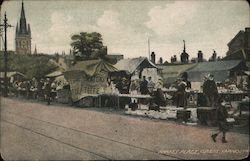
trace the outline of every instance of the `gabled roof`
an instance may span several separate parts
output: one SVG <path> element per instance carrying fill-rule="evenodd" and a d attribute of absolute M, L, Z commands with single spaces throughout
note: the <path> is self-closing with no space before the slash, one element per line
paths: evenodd
<path fill-rule="evenodd" d="M 193 68 L 189 70 L 189 72 L 196 71 L 221 71 L 230 70 L 239 65 L 242 61 L 243 60 L 230 60 L 226 61 L 221 61 L 207 62 L 203 62 L 199 63 Z"/>
<path fill-rule="evenodd" d="M 136 72 L 134 71 L 138 69 L 149 68 L 157 68 L 155 64 L 154 64 L 145 57 L 141 57 L 137 58 L 123 59 L 119 61 L 115 64 L 115 66 L 116 68 L 121 71 L 127 71 L 132 74 L 132 73 Z"/>
<path fill-rule="evenodd" d="M 235 35 L 236 36 L 232 39 L 231 40 L 227 45 L 230 45 L 240 34 L 244 34 L 244 32 L 245 31 L 241 30 Z"/>
<path fill-rule="evenodd" d="M 106 61 L 105 61 L 101 59 L 97 59 L 95 60 L 80 61 L 78 62 L 73 66 L 71 67 L 65 72 L 76 71 L 82 71 L 89 76 L 93 76 L 101 72 L 102 71 L 110 72 L 117 71 L 117 69 L 111 64 Z"/>
<path fill-rule="evenodd" d="M 162 77 L 164 81 L 164 82 L 171 83 L 175 81 L 181 74 L 194 67 L 198 64 L 194 63 L 191 63 L 193 64 L 188 64 L 172 65 L 159 65 L 158 68 L 161 69 L 161 73 L 160 71 Z"/>
<path fill-rule="evenodd" d="M 46 75 L 46 77 L 57 77 L 62 75 L 64 74 L 60 71 L 55 71 L 51 73 Z"/>
<path fill-rule="evenodd" d="M 250 59 L 250 49 L 240 49 L 230 54 L 223 58 L 223 60 L 245 60 L 249 61 Z"/>
<path fill-rule="evenodd" d="M 239 70 L 245 70 L 247 69 L 246 64 L 244 61 L 240 60 L 230 60 L 228 61 L 223 61 L 207 62 L 197 63 L 197 65 L 193 68 L 187 71 L 188 75 L 190 81 L 197 82 L 202 82 L 205 76 L 209 74 L 215 75 L 214 76 L 215 81 L 223 81 L 230 77 L 230 71 Z"/>
<path fill-rule="evenodd" d="M 27 77 L 25 75 L 19 72 L 15 71 L 13 72 L 7 72 L 7 77 L 10 77 L 15 75 L 19 75 L 23 77 Z M 0 72 L 0 77 L 3 78 L 4 76 L 4 72 Z"/>

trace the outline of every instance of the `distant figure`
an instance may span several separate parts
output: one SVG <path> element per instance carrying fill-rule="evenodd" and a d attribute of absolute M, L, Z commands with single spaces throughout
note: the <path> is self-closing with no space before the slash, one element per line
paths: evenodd
<path fill-rule="evenodd" d="M 148 77 L 148 82 L 147 87 L 150 94 L 152 94 L 153 90 L 154 90 L 155 84 L 152 80 L 152 77 Z"/>
<path fill-rule="evenodd" d="M 48 78 L 45 84 L 45 98 L 47 102 L 47 105 L 50 105 L 51 97 L 51 82 L 49 78 Z"/>
<path fill-rule="evenodd" d="M 19 82 L 17 81 L 16 80 L 13 84 L 14 89 L 14 93 L 17 98 L 18 96 L 18 92 Z"/>
<path fill-rule="evenodd" d="M 214 142 L 216 142 L 216 138 L 222 131 L 222 143 L 227 143 L 226 138 L 226 133 L 229 129 L 229 127 L 226 118 L 227 120 L 228 114 L 227 110 L 222 99 L 219 102 L 218 108 L 216 110 L 217 121 L 219 128 L 218 132 L 215 133 L 211 135 L 212 138 Z"/>
<path fill-rule="evenodd" d="M 214 107 L 215 101 L 216 103 L 216 98 L 218 97 L 218 93 L 217 86 L 214 80 L 214 76 L 210 74 L 209 74 L 207 78 L 204 82 L 203 87 L 203 93 L 205 94 L 207 102 L 207 105 L 210 106 Z"/>
<path fill-rule="evenodd" d="M 120 80 L 119 81 L 116 85 L 116 87 L 119 91 L 120 94 L 128 94 L 129 92 L 129 84 L 128 80 L 124 77 Z"/>
<path fill-rule="evenodd" d="M 41 98 L 43 95 L 43 84 L 44 86 L 43 82 L 44 83 L 42 79 L 40 79 L 39 81 L 38 79 L 37 88 L 37 98 Z"/>
<path fill-rule="evenodd" d="M 139 83 L 139 79 L 135 78 L 132 77 L 131 79 L 130 90 L 130 94 L 135 95 L 139 94 L 140 88 Z M 131 98 L 132 103 L 133 102 L 136 101 L 137 103 L 138 99 L 136 98 Z"/>
<path fill-rule="evenodd" d="M 155 98 L 155 103 L 159 106 L 166 106 L 167 103 L 163 92 L 160 87 L 159 89 L 158 87 L 157 91 L 155 91 L 154 100 Z"/>
<path fill-rule="evenodd" d="M 31 90 L 31 85 L 30 81 L 26 81 L 25 87 L 26 93 L 26 98 L 29 99 L 30 97 L 30 92 L 31 94 L 30 88 Z"/>
<path fill-rule="evenodd" d="M 186 93 L 185 88 L 186 90 L 186 83 L 182 80 L 184 79 L 179 78 L 178 79 L 177 83 L 178 83 L 176 94 L 176 105 L 177 109 L 179 107 L 186 107 Z"/>
<path fill-rule="evenodd" d="M 159 78 L 155 86 L 156 89 L 162 89 L 163 87 L 163 82 L 161 78 Z"/>
<path fill-rule="evenodd" d="M 185 83 L 186 81 L 187 86 L 186 87 L 187 89 L 191 89 L 191 84 L 189 80 L 188 82 L 188 76 L 187 72 L 184 72 L 181 77 L 182 78 Z"/>
<path fill-rule="evenodd" d="M 140 90 L 141 94 L 145 95 L 149 93 L 148 88 L 148 81 L 147 81 L 145 76 L 143 76 L 143 79 L 140 84 Z"/>
<path fill-rule="evenodd" d="M 132 79 L 131 82 L 130 86 L 130 90 L 131 94 L 138 94 L 140 88 L 139 84 L 139 80 L 137 79 Z"/>
<path fill-rule="evenodd" d="M 129 109 L 130 107 L 132 111 L 134 111 L 138 109 L 138 103 L 137 105 L 136 100 L 132 100 L 134 101 L 129 104 Z"/>
<path fill-rule="evenodd" d="M 149 104 L 149 109 L 148 110 L 160 111 L 160 106 L 155 103 L 153 103 L 155 102 L 151 100 Z"/>

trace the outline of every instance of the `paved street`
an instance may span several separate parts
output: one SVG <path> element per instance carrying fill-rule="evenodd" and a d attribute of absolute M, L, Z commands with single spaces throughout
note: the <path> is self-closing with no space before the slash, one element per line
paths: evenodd
<path fill-rule="evenodd" d="M 63 105 L 54 105 L 48 106 L 43 102 L 30 102 L 27 100 L 7 99 L 2 97 L 1 102 L 1 153 L 3 158 L 7 160 L 77 160 L 82 159 L 86 160 L 105 159 L 195 159 L 199 158 L 222 159 L 238 159 L 245 158 L 249 153 L 249 135 L 235 132 L 228 132 L 228 143 L 222 145 L 220 137 L 216 143 L 211 141 L 210 135 L 214 128 L 182 125 L 171 121 L 162 121 L 138 118 L 112 113 L 106 113 L 98 111 L 72 107 Z"/>

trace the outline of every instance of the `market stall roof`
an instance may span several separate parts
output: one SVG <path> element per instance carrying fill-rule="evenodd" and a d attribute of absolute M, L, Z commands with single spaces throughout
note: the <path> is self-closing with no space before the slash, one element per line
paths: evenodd
<path fill-rule="evenodd" d="M 119 61 L 115 64 L 115 67 L 120 71 L 127 71 L 132 74 L 132 73 L 136 72 L 134 71 L 138 69 L 149 68 L 157 68 L 157 66 L 150 61 L 145 57 L 137 57 L 139 58 L 135 58 L 123 59 Z"/>
<path fill-rule="evenodd" d="M 225 60 L 243 60 L 250 61 L 250 49 L 240 49 L 232 53 L 227 55 L 227 56 L 222 59 Z"/>
<path fill-rule="evenodd" d="M 27 77 L 25 75 L 21 73 L 16 71 L 11 71 L 13 72 L 7 72 L 7 77 L 11 77 L 15 75 L 19 75 L 23 77 Z M 4 78 L 4 72 L 0 72 L 0 77 L 3 78 Z"/>
<path fill-rule="evenodd" d="M 81 61 L 77 62 L 74 66 L 71 67 L 65 72 L 69 73 L 71 71 L 82 71 L 89 76 L 93 76 L 101 72 L 101 71 L 112 72 L 117 71 L 117 70 L 112 64 L 107 62 L 107 61 L 100 59 L 94 59 L 96 60 L 91 60 Z"/>
<path fill-rule="evenodd" d="M 224 61 L 206 62 L 198 63 L 195 67 L 187 71 L 189 78 L 190 81 L 197 82 L 202 82 L 204 78 L 205 75 L 209 74 L 213 74 L 214 76 L 215 81 L 223 81 L 227 79 L 229 77 L 230 71 L 237 70 L 245 70 L 247 69 L 246 64 L 244 61 L 240 60 L 227 60 L 229 61 Z"/>
<path fill-rule="evenodd" d="M 60 71 L 55 71 L 51 73 L 46 75 L 46 77 L 55 77 L 62 76 L 64 74 Z"/>
<path fill-rule="evenodd" d="M 193 64 L 189 64 L 173 65 L 161 65 L 157 67 L 162 70 L 160 71 L 162 72 L 160 72 L 164 82 L 168 83 L 172 83 L 183 73 L 197 65 L 198 64 L 191 63 Z"/>

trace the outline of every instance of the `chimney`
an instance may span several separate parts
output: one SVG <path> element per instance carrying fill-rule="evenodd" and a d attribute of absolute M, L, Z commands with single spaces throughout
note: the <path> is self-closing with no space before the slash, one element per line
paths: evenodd
<path fill-rule="evenodd" d="M 217 55 L 216 51 L 214 49 L 214 53 L 212 55 L 212 61 L 216 61 Z"/>
<path fill-rule="evenodd" d="M 159 59 L 159 64 L 163 64 L 163 60 L 161 56 Z"/>
<path fill-rule="evenodd" d="M 198 53 L 198 62 L 203 62 L 203 54 L 201 50 L 199 50 Z"/>
<path fill-rule="evenodd" d="M 155 65 L 155 53 L 153 51 L 151 54 L 151 60 Z"/>
<path fill-rule="evenodd" d="M 250 32 L 250 28 L 248 27 L 246 27 L 245 30 L 245 32 Z"/>

